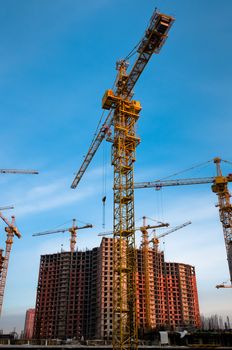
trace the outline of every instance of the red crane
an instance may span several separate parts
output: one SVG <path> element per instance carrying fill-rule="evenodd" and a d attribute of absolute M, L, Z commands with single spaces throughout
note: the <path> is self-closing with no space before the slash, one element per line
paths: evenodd
<path fill-rule="evenodd" d="M 0 315 L 1 315 L 4 293 L 8 268 L 10 254 L 13 242 L 13 239 L 15 235 L 19 238 L 21 238 L 21 235 L 15 225 L 15 217 L 13 216 L 11 217 L 12 219 L 10 223 L 3 215 L 0 211 L 0 216 L 2 219 L 7 225 L 8 226 L 4 229 L 7 233 L 6 247 L 5 254 L 3 257 L 3 251 L 1 248 L 0 251 L 1 251 L 0 256 Z M 0 174 L 38 174 L 39 172 L 35 170 L 4 169 L 0 169 Z M 12 209 L 15 207 L 11 206 L 7 206 L 9 207 L 2 207 L 0 210 Z"/>
<path fill-rule="evenodd" d="M 3 216 L 1 212 L 0 211 L 0 216 L 1 218 L 6 224 L 5 230 L 7 234 L 6 245 L 5 254 L 3 259 L 1 275 L 0 280 L 0 316 L 2 310 L 3 300 L 7 274 L 9 262 L 10 254 L 13 242 L 13 239 L 15 235 L 19 238 L 21 238 L 21 235 L 18 229 L 15 225 L 15 218 L 13 215 L 11 218 L 11 222 L 9 222 L 7 218 Z"/>

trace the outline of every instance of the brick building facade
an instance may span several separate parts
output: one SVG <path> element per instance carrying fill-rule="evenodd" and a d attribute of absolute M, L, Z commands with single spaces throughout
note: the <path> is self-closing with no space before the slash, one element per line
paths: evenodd
<path fill-rule="evenodd" d="M 39 278 L 37 292 L 34 338 L 64 338 L 91 339 L 96 338 L 110 340 L 112 335 L 113 279 L 113 238 L 103 238 L 100 247 L 85 251 L 67 252 L 41 256 Z M 146 328 L 146 316 L 149 311 L 151 328 L 156 329 L 162 328 L 173 329 L 191 326 L 196 328 L 200 326 L 200 319 L 195 271 L 193 266 L 180 263 L 165 263 L 163 253 L 154 248 L 149 248 L 148 255 L 149 284 L 145 286 L 143 249 L 137 249 L 137 313 L 138 325 L 141 331 Z M 146 303 L 145 292 L 149 293 L 149 303 Z"/>
<path fill-rule="evenodd" d="M 35 309 L 29 308 L 26 312 L 24 328 L 24 338 L 30 340 L 28 339 L 32 339 L 33 335 L 34 325 Z"/>

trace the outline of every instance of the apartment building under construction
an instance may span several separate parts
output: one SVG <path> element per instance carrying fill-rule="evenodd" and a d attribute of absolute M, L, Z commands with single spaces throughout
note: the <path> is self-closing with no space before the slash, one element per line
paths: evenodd
<path fill-rule="evenodd" d="M 101 339 L 110 340 L 112 336 L 112 320 L 113 298 L 112 292 L 113 272 L 113 238 L 103 238 L 100 246 L 91 250 L 71 252 L 64 252 L 41 256 L 39 276 L 37 292 L 34 333 L 34 338 L 54 338 Z M 142 248 L 137 250 L 137 315 L 140 334 L 147 330 L 149 313 L 149 329 L 178 329 L 184 327 L 200 327 L 200 320 L 196 279 L 194 267 L 180 263 L 165 263 L 163 253 L 155 247 L 148 250 L 148 284 L 145 277 L 144 268 L 144 256 Z M 149 303 L 146 302 L 145 294 L 149 292 Z"/>

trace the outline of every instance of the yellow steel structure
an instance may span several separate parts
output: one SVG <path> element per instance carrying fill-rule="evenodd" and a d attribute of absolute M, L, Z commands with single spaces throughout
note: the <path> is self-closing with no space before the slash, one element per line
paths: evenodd
<path fill-rule="evenodd" d="M 76 223 L 76 219 L 73 219 L 73 223 L 72 227 L 62 229 L 47 231 L 36 233 L 35 233 L 31 236 L 38 236 L 50 234 L 59 233 L 63 233 L 67 231 L 70 232 L 70 250 L 73 254 L 75 251 L 76 242 L 77 234 L 77 230 L 88 228 L 92 228 L 93 227 L 91 224 L 87 224 L 83 226 L 77 226 Z"/>
<path fill-rule="evenodd" d="M 151 288 L 150 281 L 149 258 L 149 245 L 152 241 L 154 251 L 157 253 L 158 251 L 159 238 L 165 237 L 165 236 L 182 228 L 192 223 L 189 221 L 181 225 L 179 225 L 169 230 L 158 236 L 157 237 L 155 233 L 155 229 L 164 227 L 168 227 L 170 225 L 167 223 L 161 223 L 158 225 L 151 226 L 146 224 L 146 217 L 143 217 L 143 225 L 140 229 L 142 236 L 142 243 L 143 265 L 144 282 L 145 288 L 145 331 L 150 331 L 153 327 L 151 320 L 151 309 L 150 286 Z M 154 236 L 150 241 L 148 235 L 148 229 L 153 229 Z M 156 254 L 154 259 L 157 259 L 157 254 Z M 155 266 L 157 267 L 157 263 Z"/>
<path fill-rule="evenodd" d="M 151 315 L 151 309 L 150 288 L 150 278 L 149 259 L 149 243 L 150 243 L 148 235 L 148 229 L 154 229 L 163 227 L 167 227 L 170 225 L 167 223 L 161 223 L 158 225 L 151 226 L 146 224 L 146 217 L 143 217 L 143 226 L 139 228 L 142 234 L 142 243 L 143 265 L 143 270 L 145 286 L 145 330 L 147 331 L 151 329 L 152 328 Z"/>
<path fill-rule="evenodd" d="M 227 286 L 229 289 L 232 285 L 232 206 L 230 202 L 230 198 L 231 196 L 228 187 L 228 183 L 232 182 L 232 174 L 228 174 L 227 176 L 223 176 L 222 173 L 220 163 L 221 165 L 221 159 L 217 157 L 213 159 L 213 160 L 216 165 L 216 177 L 195 178 L 158 181 L 148 182 L 134 183 L 134 189 L 147 188 L 154 188 L 158 190 L 163 187 L 170 186 L 190 185 L 197 184 L 203 184 L 212 183 L 211 187 L 213 192 L 217 194 L 218 198 L 218 204 L 219 210 L 220 220 L 222 224 L 225 244 L 228 263 L 230 279 L 231 286 Z M 226 288 L 221 284 L 216 286 L 218 288 Z"/>
<path fill-rule="evenodd" d="M 114 220 L 113 224 L 114 230 L 114 250 L 113 303 L 113 331 L 112 336 L 114 349 L 138 349 L 137 332 L 136 305 L 136 262 L 134 212 L 134 174 L 135 150 L 140 141 L 139 137 L 137 137 L 135 129 L 141 107 L 139 102 L 132 100 L 134 86 L 153 54 L 158 53 L 166 40 L 168 32 L 174 21 L 173 17 L 162 14 L 155 11 L 152 16 L 148 27 L 137 49 L 138 56 L 134 63 L 130 73 L 127 72 L 128 63 L 124 60 L 117 62 L 117 67 L 118 73 L 114 90 L 108 90 L 103 97 L 102 105 L 103 109 L 110 110 L 108 115 L 104 123 L 99 132 L 92 142 L 88 152 L 70 188 L 76 188 L 76 187 L 88 166 L 102 141 L 109 134 L 109 130 L 113 124 L 112 151 L 112 164 L 114 167 Z"/>
<path fill-rule="evenodd" d="M 230 193 L 228 189 L 228 182 L 232 180 L 232 174 L 226 177 L 222 175 L 221 166 L 220 168 L 221 158 L 214 158 L 214 162 L 216 165 L 217 175 L 214 182 L 212 186 L 212 191 L 217 194 L 218 198 L 218 202 L 220 219 L 223 227 L 223 231 L 226 250 L 229 270 L 230 278 L 230 282 L 232 286 L 232 206 L 230 202 L 230 197 L 231 197 Z"/>
<path fill-rule="evenodd" d="M 134 192 L 133 188 L 134 180 L 134 171 L 135 151 L 140 139 L 136 136 L 135 129 L 135 124 L 138 119 L 141 107 L 139 102 L 114 96 L 110 90 L 103 98 L 103 108 L 114 108 L 114 140 L 112 150 L 112 164 L 114 167 L 114 236 L 113 259 L 114 268 L 113 283 L 113 347 L 117 348 L 119 343 L 122 349 L 127 348 L 133 348 L 137 343 L 136 295 L 136 260 L 135 237 L 134 231 L 135 227 L 134 220 Z M 125 66 L 123 63 L 119 68 L 119 76 L 125 75 Z"/>

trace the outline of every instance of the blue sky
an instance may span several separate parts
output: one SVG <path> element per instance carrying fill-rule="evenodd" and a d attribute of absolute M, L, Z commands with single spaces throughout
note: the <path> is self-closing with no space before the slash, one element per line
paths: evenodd
<path fill-rule="evenodd" d="M 69 225 L 73 218 L 92 223 L 95 229 L 80 231 L 78 239 L 78 249 L 92 248 L 100 243 L 99 232 L 103 231 L 102 224 L 103 167 L 106 171 L 106 230 L 112 230 L 112 169 L 110 165 L 110 145 L 106 143 L 102 145 L 77 189 L 71 190 L 70 185 L 87 151 L 101 114 L 101 100 L 105 90 L 112 87 L 116 75 L 115 62 L 126 56 L 142 37 L 154 8 L 158 7 L 160 11 L 175 16 L 176 21 L 160 54 L 152 58 L 136 85 L 134 98 L 140 100 L 143 108 L 138 126 L 141 143 L 138 148 L 135 175 L 136 181 L 150 181 L 164 177 L 217 156 L 231 161 L 231 98 L 232 54 L 231 45 L 232 23 L 230 17 L 232 6 L 231 0 L 195 0 L 131 1 L 89 0 L 82 2 L 71 0 L 3 0 L 1 4 L 0 25 L 0 66 L 1 168 L 37 169 L 41 172 L 38 176 L 14 175 L 0 175 L 1 205 L 14 204 L 17 224 L 23 236 L 21 240 L 15 239 L 10 260 L 2 317 L 0 325 L 4 330 L 21 329 L 26 309 L 34 306 L 40 255 L 60 251 L 61 247 L 68 250 L 69 242 L 68 234 L 32 238 L 32 233 Z M 192 225 L 167 237 L 161 247 L 165 252 L 166 260 L 189 263 L 196 267 L 201 312 L 207 315 L 214 313 L 232 316 L 230 289 L 216 290 L 215 285 L 229 278 L 222 230 L 215 205 L 218 200 L 207 185 L 164 189 L 159 192 L 146 189 L 136 191 L 136 224 L 140 224 L 142 215 L 170 222 L 174 226 L 192 219 Z M 187 173 L 182 177 L 215 176 L 215 169 L 213 163 Z M 5 246 L 5 231 L 2 223 L 1 247 Z M 227 164 L 222 168 L 225 173 L 232 172 L 232 167 Z M 6 216 L 12 215 L 8 210 Z"/>

